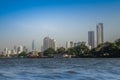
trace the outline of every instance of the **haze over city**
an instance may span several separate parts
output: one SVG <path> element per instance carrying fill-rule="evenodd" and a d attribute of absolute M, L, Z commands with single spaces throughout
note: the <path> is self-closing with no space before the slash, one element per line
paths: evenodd
<path fill-rule="evenodd" d="M 11 48 L 15 45 L 24 45 L 31 49 L 32 40 L 35 40 L 35 42 L 37 49 L 40 49 L 43 44 L 43 38 L 47 36 L 49 36 L 52 38 L 57 40 L 58 47 L 59 46 L 65 46 L 66 41 L 85 41 L 87 42 L 88 35 L 88 31 L 92 30 L 93 32 L 94 30 L 96 35 L 96 25 L 100 22 L 104 23 L 103 24 L 104 30 L 104 41 L 113 41 L 118 38 L 120 38 L 120 0 L 18 0 L 20 1 L 14 0 L 1 0 L 0 3 L 0 49 L 2 49 L 6 47 Z"/>

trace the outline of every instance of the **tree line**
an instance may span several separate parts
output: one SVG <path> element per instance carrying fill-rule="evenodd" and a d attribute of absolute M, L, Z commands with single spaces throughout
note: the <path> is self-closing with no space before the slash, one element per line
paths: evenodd
<path fill-rule="evenodd" d="M 77 58 L 81 57 L 96 58 L 104 58 L 105 57 L 112 58 L 116 57 L 114 58 L 119 57 L 120 57 L 120 39 L 118 39 L 113 42 L 107 42 L 100 44 L 96 47 L 92 49 L 89 49 L 88 46 L 87 46 L 83 44 L 79 45 L 75 47 L 70 48 L 69 47 L 66 51 L 64 47 L 61 47 L 56 50 L 58 51 L 53 50 L 55 49 L 50 48 L 46 50 L 43 52 L 44 56 L 52 57 L 56 54 L 60 54 L 65 55 L 63 54 L 71 55 L 73 57 L 79 57 Z"/>
<path fill-rule="evenodd" d="M 13 57 L 31 57 L 35 58 L 44 57 L 54 57 L 54 56 L 59 54 L 60 55 L 69 55 L 74 58 L 85 58 L 83 57 L 88 58 L 105 58 L 103 57 L 108 58 L 120 58 L 120 39 L 118 39 L 113 42 L 107 42 L 100 44 L 96 47 L 92 49 L 89 49 L 88 46 L 87 46 L 83 44 L 70 48 L 67 49 L 67 50 L 63 47 L 58 48 L 56 51 L 52 48 L 48 48 L 48 49 L 42 52 L 38 52 L 34 51 L 36 52 L 32 52 L 26 53 L 28 52 L 23 52 L 19 54 L 13 55 L 10 56 Z M 0 55 L 0 57 L 5 57 L 2 55 Z"/>

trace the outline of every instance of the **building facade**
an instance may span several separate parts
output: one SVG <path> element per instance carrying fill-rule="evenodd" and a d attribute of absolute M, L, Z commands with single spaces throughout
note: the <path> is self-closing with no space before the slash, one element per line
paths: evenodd
<path fill-rule="evenodd" d="M 73 41 L 67 41 L 66 44 L 66 49 L 74 47 L 74 45 Z"/>
<path fill-rule="evenodd" d="M 45 50 L 49 48 L 50 46 L 50 41 L 49 37 L 45 37 L 43 41 L 43 50 Z"/>
<path fill-rule="evenodd" d="M 95 46 L 95 40 L 94 35 L 94 31 L 88 31 L 88 45 L 92 48 L 96 47 Z"/>
<path fill-rule="evenodd" d="M 35 50 L 35 43 L 33 39 L 32 44 L 32 50 Z"/>
<path fill-rule="evenodd" d="M 21 54 L 19 53 L 23 52 L 23 46 L 18 46 L 17 51 L 18 54 Z"/>
<path fill-rule="evenodd" d="M 98 23 L 97 27 L 96 25 L 97 29 L 97 46 L 105 41 L 104 40 L 103 36 L 104 38 L 103 33 L 103 23 Z"/>
<path fill-rule="evenodd" d="M 43 40 L 43 50 L 45 50 L 49 48 L 54 48 L 52 49 L 57 50 L 57 41 L 54 39 L 48 38 L 50 37 L 45 37 Z"/>

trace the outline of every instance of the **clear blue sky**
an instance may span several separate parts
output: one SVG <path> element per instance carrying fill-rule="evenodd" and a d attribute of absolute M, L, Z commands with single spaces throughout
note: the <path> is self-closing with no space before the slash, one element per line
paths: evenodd
<path fill-rule="evenodd" d="M 89 30 L 94 30 L 96 34 L 96 24 L 100 22 L 104 22 L 104 35 L 105 41 L 112 41 L 118 38 L 120 38 L 120 0 L 0 0 L 0 49 L 2 49 L 6 47 L 11 48 L 15 45 L 25 45 L 29 48 L 31 48 L 32 42 L 32 40 L 35 40 L 36 45 L 37 43 L 37 48 L 41 48 L 39 47 L 44 43 L 42 42 L 44 37 L 49 36 L 57 40 L 59 46 L 64 46 L 65 42 L 68 41 L 87 41 L 88 33 Z"/>

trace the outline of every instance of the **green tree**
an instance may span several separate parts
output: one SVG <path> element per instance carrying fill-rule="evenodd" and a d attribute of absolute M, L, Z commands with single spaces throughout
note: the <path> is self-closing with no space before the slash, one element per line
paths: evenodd
<path fill-rule="evenodd" d="M 20 57 L 27 57 L 27 53 L 23 51 L 24 52 L 22 52 L 17 56 Z"/>
<path fill-rule="evenodd" d="M 97 57 L 98 56 L 97 52 L 98 54 L 97 49 L 98 48 L 94 48 L 92 49 L 91 49 L 89 53 L 90 53 L 91 57 Z"/>
<path fill-rule="evenodd" d="M 42 52 L 38 52 L 38 55 L 41 56 L 42 56 Z"/>
<path fill-rule="evenodd" d="M 53 48 L 49 48 L 43 52 L 43 54 L 44 56 L 53 57 L 56 52 L 55 51 Z"/>
<path fill-rule="evenodd" d="M 114 43 L 108 42 L 106 42 L 100 45 L 96 48 L 93 50 L 91 50 L 92 54 L 97 57 L 118 57 L 120 54 L 119 55 L 119 50 L 116 44 Z"/>
<path fill-rule="evenodd" d="M 62 54 L 66 53 L 65 52 L 65 48 L 63 47 L 61 47 L 57 49 L 57 53 Z"/>
<path fill-rule="evenodd" d="M 116 45 L 120 47 L 120 39 L 117 39 L 115 42 Z"/>
<path fill-rule="evenodd" d="M 70 48 L 65 52 L 68 54 L 72 55 L 76 55 L 76 50 L 74 48 Z"/>
<path fill-rule="evenodd" d="M 86 45 L 82 44 L 73 48 L 75 49 L 77 55 L 88 55 L 90 50 L 89 49 Z"/>

